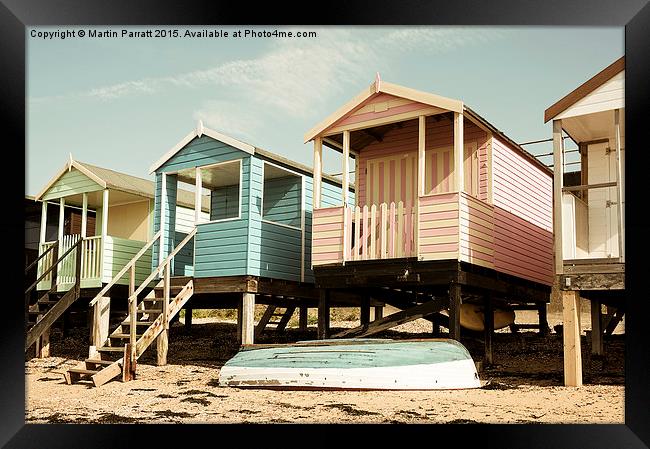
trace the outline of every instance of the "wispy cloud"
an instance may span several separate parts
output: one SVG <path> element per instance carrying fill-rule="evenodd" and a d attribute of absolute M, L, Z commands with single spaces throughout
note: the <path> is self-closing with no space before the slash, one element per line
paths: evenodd
<path fill-rule="evenodd" d="M 251 120 L 250 113 L 245 107 L 226 101 L 208 101 L 193 113 L 193 120 L 197 121 L 200 120 L 208 127 L 248 142 L 254 145 L 255 141 L 255 131 L 259 128 L 257 120 Z"/>
<path fill-rule="evenodd" d="M 256 58 L 232 60 L 216 66 L 166 77 L 139 79 L 96 88 L 67 96 L 71 97 L 113 101 L 130 96 L 158 94 L 172 88 L 183 89 L 194 89 L 209 86 L 227 87 L 230 100 L 226 106 L 225 99 L 205 104 L 193 114 L 210 124 L 221 123 L 228 124 L 228 128 L 239 128 L 243 133 L 243 121 L 223 112 L 240 102 L 250 103 L 296 117 L 313 114 L 314 108 L 324 104 L 331 97 L 352 85 L 371 80 L 378 61 L 386 61 L 397 57 L 405 51 L 446 51 L 468 45 L 475 45 L 500 38 L 504 31 L 466 28 L 461 29 L 422 27 L 409 27 L 389 31 L 372 29 L 358 29 L 353 31 L 329 28 L 316 30 L 319 37 L 315 39 L 277 39 L 268 51 Z M 43 103 L 55 97 L 30 98 L 31 104 Z"/>

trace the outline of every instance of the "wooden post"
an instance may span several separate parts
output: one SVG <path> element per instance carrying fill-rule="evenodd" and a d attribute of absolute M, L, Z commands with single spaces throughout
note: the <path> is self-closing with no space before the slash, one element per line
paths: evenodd
<path fill-rule="evenodd" d="M 107 238 L 109 205 L 109 193 L 108 189 L 103 190 L 102 213 L 101 234 L 101 238 L 100 247 L 101 247 L 99 259 L 99 266 L 103 267 L 106 243 Z"/>
<path fill-rule="evenodd" d="M 81 236 L 82 238 L 86 238 L 87 234 L 87 223 L 88 201 L 88 194 L 83 192 L 82 197 L 82 207 L 81 230 Z"/>
<path fill-rule="evenodd" d="M 49 328 L 43 332 L 42 336 L 38 338 L 35 345 L 36 351 L 36 358 L 45 358 L 50 356 L 50 339 L 49 341 L 50 334 L 50 330 Z M 38 315 L 36 322 L 38 322 L 42 319 L 43 315 Z"/>
<path fill-rule="evenodd" d="M 582 366 L 580 332 L 580 323 L 579 319 L 580 311 L 580 296 L 578 291 L 562 291 L 563 311 L 563 330 L 564 352 L 564 376 L 565 386 L 582 386 Z"/>
<path fill-rule="evenodd" d="M 132 360 L 131 355 L 135 353 L 130 343 L 127 343 L 124 348 L 124 352 L 122 374 L 122 381 L 125 382 L 135 380 L 136 376 L 136 368 L 137 362 L 134 357 Z"/>
<path fill-rule="evenodd" d="M 167 359 L 169 340 L 169 329 L 163 329 L 159 335 L 156 340 L 156 354 L 157 358 L 156 362 L 158 366 L 165 366 L 167 363 Z"/>
<path fill-rule="evenodd" d="M 302 331 L 307 331 L 308 325 L 308 308 L 305 306 L 301 306 L 299 309 L 299 330 Z"/>
<path fill-rule="evenodd" d="M 603 329 L 602 325 L 601 300 L 591 300 L 591 323 L 592 327 L 591 336 L 591 340 L 592 354 L 597 355 L 603 355 Z"/>
<path fill-rule="evenodd" d="M 330 293 L 329 289 L 320 289 L 320 292 L 318 308 L 318 332 L 317 339 L 326 339 L 329 337 L 330 319 Z"/>
<path fill-rule="evenodd" d="M 460 317 L 461 295 L 461 288 L 460 284 L 452 283 L 449 288 L 450 302 L 449 307 L 449 338 L 460 341 Z"/>
<path fill-rule="evenodd" d="M 485 353 L 485 362 L 486 366 L 492 365 L 493 361 L 493 347 L 492 343 L 494 328 L 494 320 L 492 300 L 491 296 L 487 294 L 484 299 L 485 304 L 484 311 L 484 331 Z"/>
<path fill-rule="evenodd" d="M 243 301 L 239 300 L 241 301 L 238 301 L 237 310 L 237 340 L 241 342 L 243 339 L 242 327 L 243 321 Z"/>
<path fill-rule="evenodd" d="M 370 324 L 370 295 L 364 295 L 362 299 L 360 310 L 360 322 L 361 326 Z"/>
<path fill-rule="evenodd" d="M 93 306 L 93 322 L 92 327 L 93 331 L 92 336 L 92 345 L 98 348 L 104 346 L 109 336 L 110 318 L 110 297 L 100 297 L 98 301 Z"/>
<path fill-rule="evenodd" d="M 193 309 L 191 308 L 186 308 L 185 311 L 185 319 L 184 326 L 186 331 L 190 331 L 191 330 L 192 322 Z"/>
<path fill-rule="evenodd" d="M 313 180 L 313 209 L 321 208 L 321 194 L 322 172 L 322 138 L 317 136 L 314 140 L 314 157 Z"/>
<path fill-rule="evenodd" d="M 198 224 L 200 221 L 200 216 L 202 203 L 201 199 L 202 191 L 202 175 L 200 167 L 196 167 L 196 172 L 195 179 L 196 177 L 195 186 L 195 224 Z"/>
<path fill-rule="evenodd" d="M 46 236 L 47 216 L 47 201 L 43 201 L 42 204 L 42 209 L 41 222 L 39 242 L 41 246 L 45 243 Z M 39 247 L 39 255 L 41 254 L 40 251 L 43 249 Z"/>
<path fill-rule="evenodd" d="M 418 151 L 417 192 L 415 196 L 415 212 L 414 229 L 415 251 L 416 256 L 419 260 L 420 254 L 420 223 L 419 198 L 425 194 L 425 179 L 426 167 L 425 148 L 426 126 L 426 116 L 419 116 Z"/>
<path fill-rule="evenodd" d="M 254 319 L 255 299 L 255 295 L 252 293 L 243 293 L 242 298 L 242 335 L 241 344 L 254 344 Z"/>
<path fill-rule="evenodd" d="M 348 204 L 349 186 L 349 169 L 350 147 L 350 131 L 346 129 L 343 133 L 343 142 L 342 165 L 342 201 L 345 208 Z"/>
<path fill-rule="evenodd" d="M 547 336 L 548 334 L 549 328 L 547 314 L 547 305 L 548 304 L 544 303 L 539 305 L 538 312 L 539 332 L 541 336 Z"/>
<path fill-rule="evenodd" d="M 382 318 L 383 318 L 383 307 L 381 306 L 375 306 L 374 309 L 374 320 L 378 320 Z"/>
<path fill-rule="evenodd" d="M 563 144 L 561 120 L 553 120 L 553 131 L 554 179 L 553 185 L 554 193 L 554 208 L 553 212 L 554 222 L 555 265 L 555 274 L 563 274 L 562 229 L 562 199 L 563 177 Z"/>
<path fill-rule="evenodd" d="M 159 259 L 158 265 L 162 264 L 164 259 L 166 235 L 165 232 L 165 213 L 167 197 L 166 191 L 166 187 L 167 175 L 164 173 L 162 173 L 161 178 L 161 189 L 160 212 L 160 229 L 159 254 L 158 253 Z M 162 277 L 162 272 L 160 274 Z"/>
<path fill-rule="evenodd" d="M 454 184 L 456 191 L 460 192 L 464 190 L 464 127 L 463 114 L 454 112 Z"/>
<path fill-rule="evenodd" d="M 617 209 L 618 239 L 619 251 L 619 255 L 621 262 L 625 262 L 624 246 L 625 242 L 624 236 L 625 231 L 624 224 L 624 184 L 621 161 L 622 156 L 621 151 L 622 144 L 621 144 L 620 109 L 615 110 L 616 156 L 616 175 Z"/>

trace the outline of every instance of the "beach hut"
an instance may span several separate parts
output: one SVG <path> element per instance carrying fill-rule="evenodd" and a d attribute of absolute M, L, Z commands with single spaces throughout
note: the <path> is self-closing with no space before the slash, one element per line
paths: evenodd
<path fill-rule="evenodd" d="M 625 60 L 623 56 L 548 108 L 544 115 L 544 122 L 552 121 L 553 126 L 555 241 L 555 271 L 562 297 L 564 322 L 563 328 L 565 384 L 575 386 L 582 385 L 582 368 L 580 342 L 580 297 L 591 301 L 592 353 L 602 356 L 603 346 L 603 335 L 611 333 L 623 317 L 625 280 L 625 167 L 624 163 L 625 139 Z M 568 164 L 564 141 L 568 137 L 577 144 L 580 157 L 576 164 Z M 603 316 L 602 309 L 606 305 L 607 315 Z"/>
<path fill-rule="evenodd" d="M 48 343 L 42 344 L 43 338 L 47 341 L 50 326 L 79 298 L 92 298 L 101 288 L 109 283 L 126 263 L 147 244 L 153 234 L 154 182 L 75 160 L 71 158 L 31 201 L 41 202 L 40 224 L 26 229 L 26 235 L 35 237 L 38 258 L 31 261 L 26 272 L 36 271 L 36 279 L 26 293 L 26 311 L 28 326 L 26 350 L 36 341 L 39 356 L 47 355 Z M 114 286 L 99 303 L 107 324 L 110 307 L 109 296 L 124 298 L 128 297 L 129 277 L 125 276 L 117 280 Z M 191 192 L 183 191 L 178 196 L 178 229 L 184 229 L 186 216 L 194 216 L 194 198 Z M 135 282 L 142 282 L 150 271 L 151 255 L 149 250 L 141 259 L 135 269 Z M 29 301 L 35 289 L 37 301 Z M 207 208 L 201 213 L 207 215 Z"/>
<path fill-rule="evenodd" d="M 317 287 L 321 288 L 319 326 L 321 339 L 328 336 L 330 295 L 338 289 L 363 289 L 369 297 L 381 299 L 403 311 L 340 334 L 364 336 L 416 318 L 435 316 L 437 312 L 448 310 L 450 335 L 459 339 L 461 303 L 474 303 L 488 310 L 501 307 L 526 307 L 539 310 L 542 330 L 546 329 L 545 314 L 553 279 L 552 172 L 530 154 L 461 101 L 385 82 L 378 75 L 372 84 L 305 134 L 304 142 L 313 141 L 314 154 L 313 239 L 313 268 Z M 342 154 L 343 194 L 336 205 L 325 204 L 320 193 L 323 146 Z M 354 162 L 357 196 L 347 196 L 351 158 Z M 493 312 L 485 312 L 486 343 L 490 345 Z M 360 307 L 368 309 L 368 300 Z"/>

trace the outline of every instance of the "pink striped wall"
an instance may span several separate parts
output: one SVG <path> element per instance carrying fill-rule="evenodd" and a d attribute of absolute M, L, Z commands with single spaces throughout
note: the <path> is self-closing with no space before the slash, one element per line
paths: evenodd
<path fill-rule="evenodd" d="M 552 284 L 554 275 L 553 258 L 552 196 L 553 192 L 552 177 L 528 161 L 507 145 L 495 138 L 492 143 L 493 195 L 495 226 L 495 269 L 503 272 L 548 285 Z"/>
<path fill-rule="evenodd" d="M 453 189 L 453 177 L 451 173 L 453 166 L 453 153 L 446 154 L 449 147 L 453 147 L 453 123 L 446 118 L 436 122 L 431 116 L 426 119 L 425 143 L 426 149 L 426 184 L 432 188 L 425 193 L 441 193 L 448 192 Z M 404 126 L 390 131 L 385 135 L 382 142 L 373 142 L 360 151 L 359 160 L 359 179 L 357 183 L 359 206 L 366 205 L 367 189 L 375 182 L 370 171 L 366 171 L 369 159 L 388 157 L 417 157 L 418 141 L 418 120 L 403 121 Z M 465 143 L 477 142 L 477 148 L 486 147 L 488 134 L 468 120 L 464 120 Z M 406 179 L 401 179 L 398 172 L 396 175 L 400 182 L 410 182 L 411 180 L 408 174 Z M 437 176 L 440 172 L 438 165 L 442 165 L 443 176 Z M 436 169 L 435 185 L 433 182 L 434 164 Z M 487 165 L 483 169 L 487 174 Z"/>

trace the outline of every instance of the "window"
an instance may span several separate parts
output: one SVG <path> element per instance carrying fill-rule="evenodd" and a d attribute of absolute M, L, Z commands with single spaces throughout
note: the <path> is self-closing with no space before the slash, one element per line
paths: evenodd
<path fill-rule="evenodd" d="M 211 221 L 240 218 L 241 194 L 241 160 L 203 167 L 197 167 L 197 172 L 200 172 L 199 181 L 203 192 L 209 199 L 209 220 Z"/>
<path fill-rule="evenodd" d="M 262 216 L 263 220 L 294 227 L 301 228 L 302 198 L 302 177 L 296 174 L 267 163 L 264 163 L 264 180 L 263 189 Z"/>

